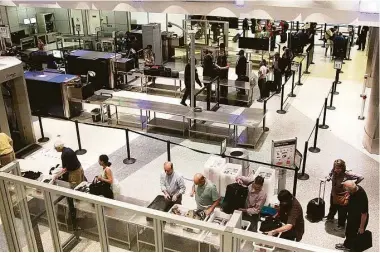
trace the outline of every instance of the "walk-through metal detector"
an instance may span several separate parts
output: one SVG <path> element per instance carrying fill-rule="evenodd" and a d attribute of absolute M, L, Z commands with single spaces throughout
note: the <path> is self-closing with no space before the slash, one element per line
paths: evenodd
<path fill-rule="evenodd" d="M 8 57 L 0 56 L 0 92 L 1 90 L 0 99 L 0 131 L 12 137 L 15 152 L 19 151 L 36 142 L 33 126 L 26 84 L 25 82 L 22 62 L 15 57 Z"/>

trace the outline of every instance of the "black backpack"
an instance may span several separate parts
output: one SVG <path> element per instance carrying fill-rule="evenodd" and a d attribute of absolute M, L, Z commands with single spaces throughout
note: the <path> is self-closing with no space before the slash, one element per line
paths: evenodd
<path fill-rule="evenodd" d="M 260 229 L 258 229 L 262 232 L 268 232 L 281 227 L 282 225 L 281 221 L 278 219 L 271 217 L 266 217 L 266 218 L 262 223 L 261 221 Z"/>

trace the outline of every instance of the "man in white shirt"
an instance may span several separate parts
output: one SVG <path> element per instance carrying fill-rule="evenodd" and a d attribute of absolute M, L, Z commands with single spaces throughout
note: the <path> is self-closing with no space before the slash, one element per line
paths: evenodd
<path fill-rule="evenodd" d="M 259 72 L 258 75 L 259 75 L 258 84 L 260 92 L 260 98 L 256 101 L 261 102 L 263 102 L 264 98 L 269 96 L 268 95 L 270 94 L 266 94 L 269 92 L 267 92 L 268 90 L 265 84 L 266 84 L 266 79 L 268 71 L 266 60 L 262 60 L 262 61 L 260 64 Z"/>
<path fill-rule="evenodd" d="M 173 165 L 173 163 L 169 162 L 165 162 L 164 165 L 164 173 L 161 174 L 160 179 L 161 190 L 163 193 L 166 200 L 174 202 L 177 204 L 181 204 L 182 200 L 182 195 L 186 192 L 186 188 L 183 177 L 178 174 L 179 173 L 174 172 Z"/>

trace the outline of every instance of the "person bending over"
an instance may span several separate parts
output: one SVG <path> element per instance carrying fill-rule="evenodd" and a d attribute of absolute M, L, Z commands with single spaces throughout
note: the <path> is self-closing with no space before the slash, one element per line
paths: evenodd
<path fill-rule="evenodd" d="M 291 240 L 299 242 L 302 238 L 304 233 L 304 229 L 305 223 L 304 225 L 303 211 L 301 206 L 298 200 L 287 190 L 281 190 L 278 195 L 278 199 L 280 203 L 279 213 L 275 216 L 279 216 L 281 222 L 285 224 L 281 227 L 268 232 L 268 235 L 272 236 L 277 234 L 282 233 L 280 237 L 284 239 Z"/>
<path fill-rule="evenodd" d="M 166 200 L 173 202 L 176 204 L 181 204 L 182 202 L 182 195 L 186 192 L 186 188 L 183 177 L 176 172 L 175 172 L 173 167 L 173 163 L 168 161 L 164 163 L 164 173 L 161 174 L 160 178 L 160 182 L 161 190 L 163 193 Z"/>
<path fill-rule="evenodd" d="M 203 174 L 198 173 L 194 175 L 194 183 L 191 195 L 192 197 L 195 196 L 195 200 L 197 205 L 197 209 L 200 210 L 204 210 L 206 215 L 210 215 L 219 204 L 221 199 L 217 190 L 216 186 L 210 181 L 205 178 Z"/>

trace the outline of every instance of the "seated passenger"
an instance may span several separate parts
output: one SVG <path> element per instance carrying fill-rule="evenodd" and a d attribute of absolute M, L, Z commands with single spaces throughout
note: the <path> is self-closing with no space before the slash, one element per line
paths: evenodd
<path fill-rule="evenodd" d="M 195 200 L 197 205 L 197 209 L 200 210 L 204 210 L 206 215 L 210 215 L 219 204 L 221 199 L 217 190 L 216 186 L 210 181 L 205 178 L 203 174 L 197 173 L 194 177 L 194 183 L 191 195 L 192 198 L 195 194 Z"/>
<path fill-rule="evenodd" d="M 262 208 L 266 201 L 267 195 L 262 189 L 264 182 L 264 178 L 258 175 L 254 180 L 253 184 L 249 185 L 249 192 L 247 197 L 246 204 L 245 208 L 238 209 L 243 212 L 243 220 L 246 220 L 252 223 L 250 227 L 249 230 L 253 232 L 257 232 L 257 224 L 260 216 L 260 212 Z M 248 185 L 252 180 L 247 177 L 240 176 L 235 179 L 239 184 Z"/>
<path fill-rule="evenodd" d="M 103 171 L 101 175 L 95 177 L 96 181 L 98 182 L 102 182 L 106 183 L 103 186 L 102 191 L 103 191 L 101 195 L 107 198 L 114 199 L 114 195 L 112 187 L 114 182 L 113 176 L 112 172 L 110 168 L 111 164 L 107 155 L 101 155 L 99 158 L 99 165 L 103 167 Z"/>

